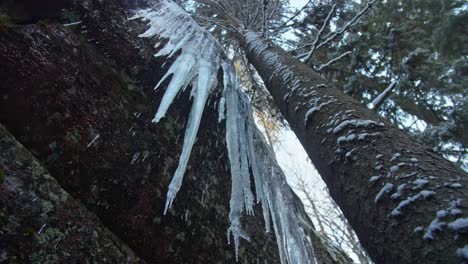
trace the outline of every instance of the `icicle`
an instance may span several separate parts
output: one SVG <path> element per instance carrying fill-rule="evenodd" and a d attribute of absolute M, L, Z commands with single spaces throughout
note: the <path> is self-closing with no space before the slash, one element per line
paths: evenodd
<path fill-rule="evenodd" d="M 219 116 L 218 121 L 219 123 L 223 120 L 225 119 L 225 98 L 223 97 L 220 99 L 218 111 L 219 112 Z"/>
<path fill-rule="evenodd" d="M 156 57 L 166 55 L 170 57 L 180 50 L 181 54 L 176 59 L 168 71 L 155 87 L 156 90 L 165 80 L 171 76 L 171 80 L 165 92 L 154 118 L 152 122 L 159 122 L 165 115 L 170 106 L 180 92 L 186 89 L 187 85 L 192 84 L 191 96 L 194 98 L 185 133 L 183 148 L 178 166 L 169 187 L 164 213 L 168 210 L 181 186 L 192 148 L 195 142 L 197 133 L 205 106 L 210 93 L 217 86 L 217 71 L 220 67 L 219 60 L 222 50 L 217 42 L 200 27 L 196 23 L 184 10 L 171 1 L 162 1 L 151 8 L 138 12 L 132 19 L 141 19 L 149 22 L 149 29 L 138 36 L 146 38 L 155 37 L 168 38 L 167 43 L 155 55 Z M 160 46 L 159 41 L 154 47 Z"/>
<path fill-rule="evenodd" d="M 253 128 L 255 125 L 252 115 L 253 111 L 252 107 L 249 102 L 247 97 L 245 95 L 244 99 L 246 102 L 247 112 L 245 116 L 248 118 L 246 122 L 248 123 L 246 126 L 247 145 L 249 158 L 251 162 L 252 173 L 253 173 L 255 183 L 257 203 L 263 202 L 263 193 L 262 189 L 263 183 L 257 163 L 256 159 L 254 142 L 253 137 Z M 267 231 L 269 231 L 269 227 L 268 225 Z M 266 204 L 265 207 L 269 207 Z"/>
<path fill-rule="evenodd" d="M 279 255 L 283 264 L 288 263 L 314 263 L 314 254 L 312 245 L 310 241 L 304 233 L 305 228 L 310 230 L 311 226 L 303 226 L 308 221 L 308 217 L 303 208 L 301 209 L 291 203 L 294 199 L 294 194 L 290 188 L 285 188 L 287 185 L 285 178 L 274 156 L 274 152 L 265 140 L 258 129 L 254 130 L 254 140 L 256 151 L 256 163 L 262 173 L 260 174 L 262 178 L 265 201 L 262 201 L 262 206 L 268 204 L 273 222 L 273 225 L 278 244 Z"/>
<path fill-rule="evenodd" d="M 252 114 L 252 108 L 248 99 L 240 90 L 234 66 L 226 58 L 221 47 L 209 33 L 198 25 L 186 12 L 173 2 L 166 0 L 162 0 L 149 9 L 141 11 L 132 18 L 149 21 L 149 29 L 139 36 L 144 38 L 156 37 L 169 39 L 155 56 L 171 56 L 181 51 L 168 71 L 156 86 L 155 90 L 168 78 L 172 76 L 155 116 L 152 122 L 159 122 L 165 115 L 171 104 L 182 91 L 192 83 L 191 95 L 193 101 L 185 133 L 183 147 L 178 166 L 169 187 L 164 213 L 170 208 L 182 184 L 184 175 L 200 124 L 204 109 L 211 92 L 216 91 L 218 69 L 223 68 L 224 89 L 222 97 L 218 103 L 219 121 L 226 119 L 226 140 L 231 172 L 231 190 L 229 220 L 230 224 L 227 232 L 228 244 L 233 236 L 236 257 L 238 261 L 240 238 L 250 241 L 240 222 L 243 214 L 253 214 L 254 198 L 251 189 L 249 168 L 251 168 L 255 184 L 255 194 L 257 203 L 261 203 L 266 232 L 270 231 L 270 216 L 272 220 L 282 264 L 290 263 L 311 263 L 313 259 L 313 249 L 304 231 L 303 223 L 307 222 L 305 211 L 298 210 L 296 205 L 288 204 L 295 198 L 285 179 L 276 161 L 273 153 L 255 126 Z M 154 47 L 161 46 L 159 41 Z M 253 47 L 261 50 L 260 45 Z"/>
<path fill-rule="evenodd" d="M 169 85 L 166 90 L 157 112 L 152 122 L 159 122 L 161 118 L 165 116 L 166 112 L 176 96 L 182 88 L 184 88 L 188 85 L 190 81 L 191 73 L 193 67 L 195 63 L 195 57 L 191 54 L 182 54 L 176 61 L 165 75 L 156 86 L 155 89 L 159 87 L 162 82 L 170 75 L 173 74 L 173 76 Z"/>
<path fill-rule="evenodd" d="M 214 82 L 212 64 L 207 61 L 201 61 L 200 66 L 198 79 L 198 83 L 195 90 L 194 99 L 185 134 L 183 150 L 179 161 L 179 165 L 168 188 L 167 199 L 164 212 L 165 215 L 168 208 L 171 206 L 174 199 L 182 184 L 183 177 L 196 136 L 204 109 L 209 93 L 210 88 Z"/>

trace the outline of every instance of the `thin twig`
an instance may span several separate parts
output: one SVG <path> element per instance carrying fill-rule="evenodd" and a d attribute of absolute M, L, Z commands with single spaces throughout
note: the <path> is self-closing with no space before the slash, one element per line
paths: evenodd
<path fill-rule="evenodd" d="M 377 0 L 375 0 L 368 2 L 368 3 L 364 9 L 359 12 L 356 16 L 343 27 L 333 33 L 328 34 L 324 41 L 318 45 L 316 49 L 318 49 L 323 46 L 334 40 L 336 37 L 340 35 L 346 31 L 352 26 L 357 23 L 364 14 L 375 4 Z"/>
<path fill-rule="evenodd" d="M 344 57 L 352 53 L 351 51 L 346 51 L 348 52 L 345 52 L 339 56 L 331 60 L 326 63 L 319 66 L 315 68 L 316 71 L 320 71 L 326 67 L 327 67 L 343 58 Z"/>
<path fill-rule="evenodd" d="M 325 41 L 319 44 L 315 49 L 316 50 L 327 44 L 338 36 L 343 33 L 358 22 L 361 17 L 375 4 L 377 0 L 373 0 L 367 4 L 365 8 L 358 13 L 354 18 L 343 27 L 336 31 L 332 32 L 328 34 L 324 37 Z M 315 44 L 316 39 L 315 38 L 314 42 L 308 43 L 289 51 L 289 52 L 293 52 L 307 47 Z M 306 54 L 302 54 L 296 57 L 299 59 L 304 58 Z"/>
<path fill-rule="evenodd" d="M 275 29 L 276 31 L 280 31 L 282 28 L 286 27 L 287 23 L 288 23 L 298 16 L 301 12 L 305 10 L 308 5 L 313 1 L 311 0 L 309 0 L 302 8 L 298 10 L 288 19 L 282 24 Z"/>
<path fill-rule="evenodd" d="M 304 61 L 307 65 L 311 59 L 314 52 L 316 48 L 316 46 L 319 41 L 320 40 L 324 30 L 328 24 L 332 16 L 336 9 L 336 4 L 334 4 L 331 9 L 326 18 L 314 41 L 312 44 L 311 50 L 309 52 L 307 56 Z"/>
<path fill-rule="evenodd" d="M 379 109 L 380 107 L 385 101 L 392 93 L 393 90 L 397 84 L 397 83 L 398 82 L 394 81 L 380 94 L 368 105 L 369 110 L 370 109 Z"/>

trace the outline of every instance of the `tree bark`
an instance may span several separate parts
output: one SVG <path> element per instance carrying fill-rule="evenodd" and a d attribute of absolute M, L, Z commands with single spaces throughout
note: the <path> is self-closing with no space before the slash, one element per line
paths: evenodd
<path fill-rule="evenodd" d="M 239 40 L 249 60 L 257 70 L 284 116 L 299 139 L 330 190 L 331 195 L 342 210 L 375 263 L 456 263 L 462 261 L 457 255 L 457 249 L 463 248 L 468 241 L 464 230 L 457 230 L 450 223 L 460 218 L 468 198 L 467 181 L 467 174 L 450 162 L 415 140 L 335 87 L 330 83 L 324 83 L 320 76 L 304 64 L 252 32 L 248 32 L 243 36 L 239 36 Z M 441 230 L 436 230 L 438 222 Z"/>

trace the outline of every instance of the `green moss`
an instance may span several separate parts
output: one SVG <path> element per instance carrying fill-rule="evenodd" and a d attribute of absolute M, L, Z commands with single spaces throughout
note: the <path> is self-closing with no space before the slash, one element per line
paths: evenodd
<path fill-rule="evenodd" d="M 21 3 L 16 3 L 15 1 L 11 0 L 2 1 L 4 2 L 0 4 L 0 30 L 7 30 L 17 23 L 20 23 L 29 19 L 29 17 L 24 10 L 24 8 Z"/>
<path fill-rule="evenodd" d="M 165 131 L 164 130 L 163 136 L 166 140 L 171 141 L 172 141 L 178 136 L 180 132 L 183 128 L 182 124 L 181 124 L 175 120 L 177 119 L 172 118 L 172 116 L 166 116 L 162 123 Z"/>
<path fill-rule="evenodd" d="M 35 234 L 35 230 L 31 227 L 25 227 L 22 232 L 23 236 L 26 237 L 30 237 L 34 235 Z"/>
<path fill-rule="evenodd" d="M 7 28 L 10 28 L 13 23 L 12 23 L 11 19 L 8 15 L 4 13 L 0 10 L 0 31 L 5 31 L 9 29 Z"/>
<path fill-rule="evenodd" d="M 5 180 L 5 178 L 6 176 L 4 171 L 0 169 L 0 184 L 2 184 Z"/>
<path fill-rule="evenodd" d="M 63 10 L 63 11 L 61 14 L 60 21 L 63 23 L 71 23 L 76 22 L 80 20 L 81 20 L 81 16 L 80 16 L 79 12 L 67 10 Z"/>

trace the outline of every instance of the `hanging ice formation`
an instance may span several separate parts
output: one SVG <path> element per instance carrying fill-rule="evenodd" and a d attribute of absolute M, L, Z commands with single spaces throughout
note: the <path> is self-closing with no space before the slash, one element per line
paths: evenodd
<path fill-rule="evenodd" d="M 250 188 L 250 168 L 255 182 L 256 202 L 262 204 L 266 231 L 270 232 L 270 214 L 273 220 L 273 225 L 278 244 L 282 264 L 309 263 L 313 262 L 313 252 L 310 238 L 304 232 L 311 227 L 305 227 L 305 213 L 297 214 L 297 208 L 288 204 L 293 201 L 291 189 L 287 185 L 283 174 L 276 162 L 274 156 L 261 137 L 254 124 L 251 105 L 246 96 L 240 91 L 234 67 L 224 54 L 221 46 L 207 31 L 199 26 L 185 11 L 172 1 L 164 0 L 147 9 L 139 11 L 132 19 L 140 19 L 148 22 L 149 29 L 139 36 L 146 38 L 155 37 L 168 40 L 155 56 L 172 56 L 180 50 L 180 54 L 175 60 L 166 74 L 157 85 L 155 89 L 172 74 L 171 80 L 166 90 L 153 121 L 158 122 L 165 116 L 166 112 L 178 93 L 186 89 L 187 85 L 192 84 L 191 94 L 193 101 L 185 134 L 182 152 L 178 166 L 169 187 L 164 213 L 170 208 L 181 185 L 192 148 L 195 141 L 206 102 L 211 92 L 215 91 L 217 86 L 217 72 L 222 67 L 224 84 L 223 97 L 219 103 L 219 121 L 226 119 L 226 140 L 230 162 L 232 186 L 231 191 L 228 236 L 228 244 L 232 233 L 237 261 L 240 238 L 249 239 L 241 224 L 241 218 L 244 213 L 253 215 L 254 197 Z M 260 144 L 264 149 L 254 148 Z M 155 47 L 159 47 L 161 43 L 157 43 Z"/>

